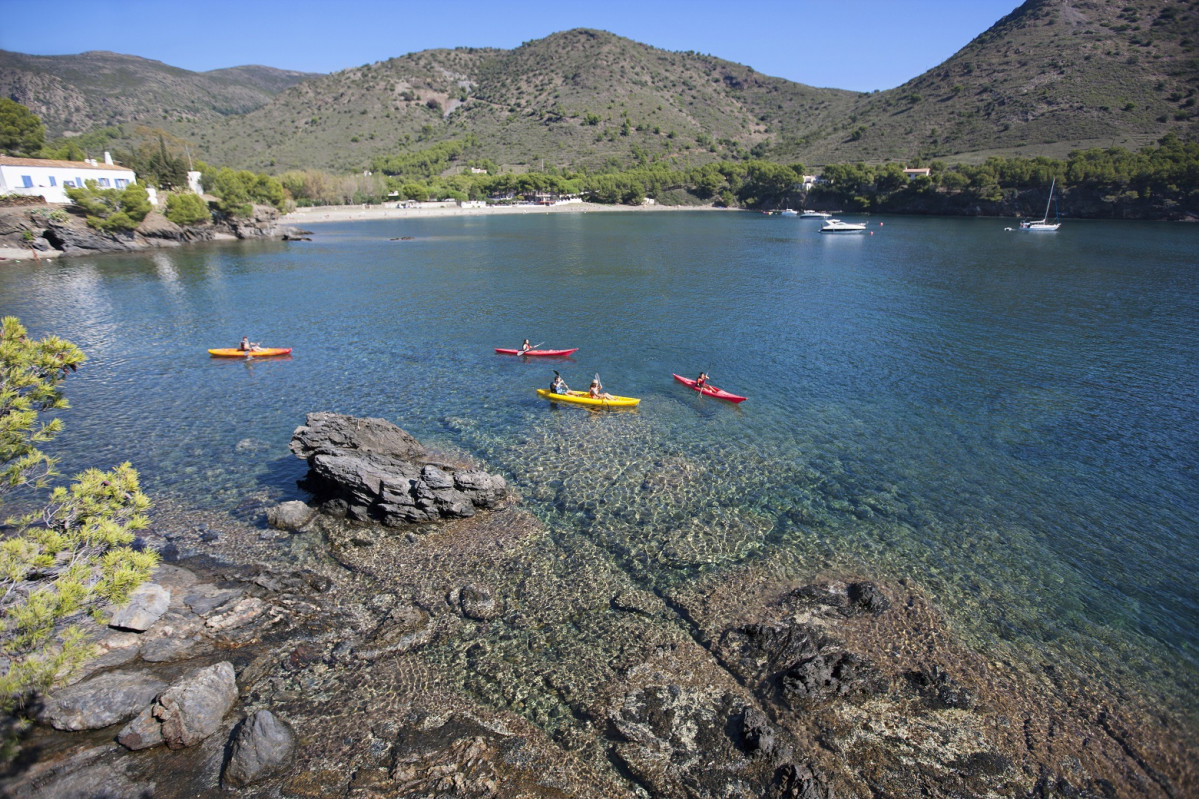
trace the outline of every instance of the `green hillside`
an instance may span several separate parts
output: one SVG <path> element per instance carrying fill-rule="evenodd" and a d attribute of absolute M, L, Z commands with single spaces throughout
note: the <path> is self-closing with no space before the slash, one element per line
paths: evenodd
<path fill-rule="evenodd" d="M 1062 157 L 1075 148 L 1121 146 L 1132 150 L 1172 132 L 1184 139 L 1199 136 L 1199 5 L 1181 0 L 1029 0 L 939 66 L 894 89 L 864 97 L 826 138 L 811 140 L 786 132 L 771 152 L 774 157 L 820 163 L 946 158 L 978 162 L 991 154 Z M 919 23 L 903 34 L 919 47 Z"/>
<path fill-rule="evenodd" d="M 360 173 L 378 159 L 453 141 L 466 144 L 459 160 L 482 162 L 514 170 L 601 169 L 660 163 L 678 167 L 759 157 L 786 164 L 954 162 L 979 163 L 992 155 L 1063 156 L 1075 149 L 1119 146 L 1133 151 L 1172 132 L 1184 141 L 1199 138 L 1199 5 L 1189 0 L 1028 0 L 945 62 L 893 90 L 868 94 L 796 84 L 708 55 L 660 50 L 606 32 L 580 29 L 557 33 L 510 50 L 466 48 L 422 51 L 320 77 L 251 66 L 198 74 L 129 56 L 95 52 L 74 56 L 28 56 L 0 51 L 0 93 L 26 105 L 45 121 L 50 136 L 82 133 L 128 121 L 163 129 L 186 142 L 191 155 L 213 164 L 275 173 L 312 168 L 347 174 Z M 920 47 L 920 31 L 937 21 L 915 20 L 896 35 L 896 47 Z"/>
<path fill-rule="evenodd" d="M 192 72 L 147 59 L 95 50 L 74 56 L 34 56 L 0 50 L 0 94 L 26 106 L 43 120 L 49 136 L 76 135 L 104 127 L 132 123 L 161 126 L 189 121 L 204 125 L 217 123 L 224 116 L 245 114 L 265 104 L 280 91 L 313 75 L 261 66 L 246 66 L 201 73 Z"/>
<path fill-rule="evenodd" d="M 605 32 L 579 29 L 552 35 L 509 51 L 470 49 L 424 51 L 322 77 L 291 88 L 262 108 L 219 126 L 187 126 L 186 131 L 207 159 L 265 170 L 314 167 L 345 171 L 360 169 L 377 155 L 453 138 L 474 137 L 480 155 L 504 165 L 601 167 L 612 158 L 622 163 L 663 159 L 686 162 L 741 156 L 784 130 L 817 131 L 840 117 L 859 95 L 841 90 L 818 89 L 756 74 L 751 68 L 703 55 L 662 51 Z"/>

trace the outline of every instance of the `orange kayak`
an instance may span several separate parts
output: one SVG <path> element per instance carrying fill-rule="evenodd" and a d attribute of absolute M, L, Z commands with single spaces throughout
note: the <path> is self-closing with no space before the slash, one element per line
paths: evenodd
<path fill-rule="evenodd" d="M 292 352 L 292 348 L 260 348 L 252 350 L 242 350 L 238 348 L 219 348 L 215 349 L 207 349 L 210 355 L 216 357 L 266 357 L 287 355 Z"/>

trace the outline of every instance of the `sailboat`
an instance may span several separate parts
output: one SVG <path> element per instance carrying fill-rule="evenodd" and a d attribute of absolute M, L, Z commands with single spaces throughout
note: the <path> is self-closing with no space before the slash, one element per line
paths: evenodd
<path fill-rule="evenodd" d="M 1055 206 L 1055 219 L 1051 223 L 1048 219 L 1049 206 L 1053 203 L 1053 194 L 1056 180 L 1055 177 L 1051 183 L 1051 189 L 1044 216 L 1042 220 L 1026 220 L 1020 222 L 1019 229 L 1026 231 L 1055 231 L 1059 229 L 1061 224 L 1057 216 Z"/>

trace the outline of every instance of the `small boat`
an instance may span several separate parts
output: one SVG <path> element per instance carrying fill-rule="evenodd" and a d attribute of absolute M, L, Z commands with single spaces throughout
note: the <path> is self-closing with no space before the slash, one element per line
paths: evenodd
<path fill-rule="evenodd" d="M 555 350 L 544 350 L 532 349 L 523 351 L 518 349 L 502 348 L 495 348 L 496 354 L 516 355 L 538 357 L 564 357 L 569 356 L 576 352 L 578 348 Z"/>
<path fill-rule="evenodd" d="M 866 230 L 866 225 L 863 223 L 848 223 L 838 219 L 829 218 L 820 228 L 820 232 L 862 232 Z"/>
<path fill-rule="evenodd" d="M 794 210 L 790 209 L 783 209 L 780 213 L 781 216 L 788 217 L 794 217 L 798 216 L 798 212 Z"/>
<path fill-rule="evenodd" d="M 700 388 L 696 388 L 694 379 L 684 377 L 677 374 L 673 374 L 673 378 L 677 381 L 705 395 L 735 403 L 739 403 L 748 398 L 733 394 L 717 387 L 706 384 Z"/>
<path fill-rule="evenodd" d="M 828 219 L 832 216 L 830 213 L 811 210 L 804 210 L 800 215 L 801 219 Z"/>
<path fill-rule="evenodd" d="M 208 349 L 209 354 L 214 357 L 238 357 L 242 358 L 257 357 L 268 357 L 288 355 L 292 352 L 292 348 L 258 348 L 250 350 L 244 350 L 237 348 L 218 348 L 216 349 Z"/>
<path fill-rule="evenodd" d="M 1051 189 L 1044 216 L 1041 220 L 1029 220 L 1021 221 L 1019 225 L 1019 230 L 1032 232 L 1049 231 L 1055 231 L 1059 229 L 1061 224 L 1056 212 L 1056 205 L 1055 208 L 1055 220 L 1051 222 L 1048 219 L 1048 212 L 1051 204 L 1053 204 L 1053 196 L 1056 178 L 1051 181 Z"/>
<path fill-rule="evenodd" d="M 587 391 L 570 391 L 565 394 L 556 393 L 546 389 L 537 389 L 537 394 L 541 397 L 551 400 L 592 407 L 603 408 L 627 408 L 637 406 L 641 399 L 619 396 L 614 396 L 609 400 L 592 398 Z"/>

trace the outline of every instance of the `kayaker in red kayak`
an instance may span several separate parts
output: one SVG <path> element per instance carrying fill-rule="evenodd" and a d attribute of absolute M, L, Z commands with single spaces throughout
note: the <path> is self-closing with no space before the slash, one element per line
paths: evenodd
<path fill-rule="evenodd" d="M 520 348 L 522 352 L 526 352 L 532 349 L 529 338 L 525 338 Z"/>
<path fill-rule="evenodd" d="M 701 371 L 700 375 L 696 378 L 695 383 L 695 389 L 702 389 L 706 385 L 709 378 L 706 372 Z"/>

